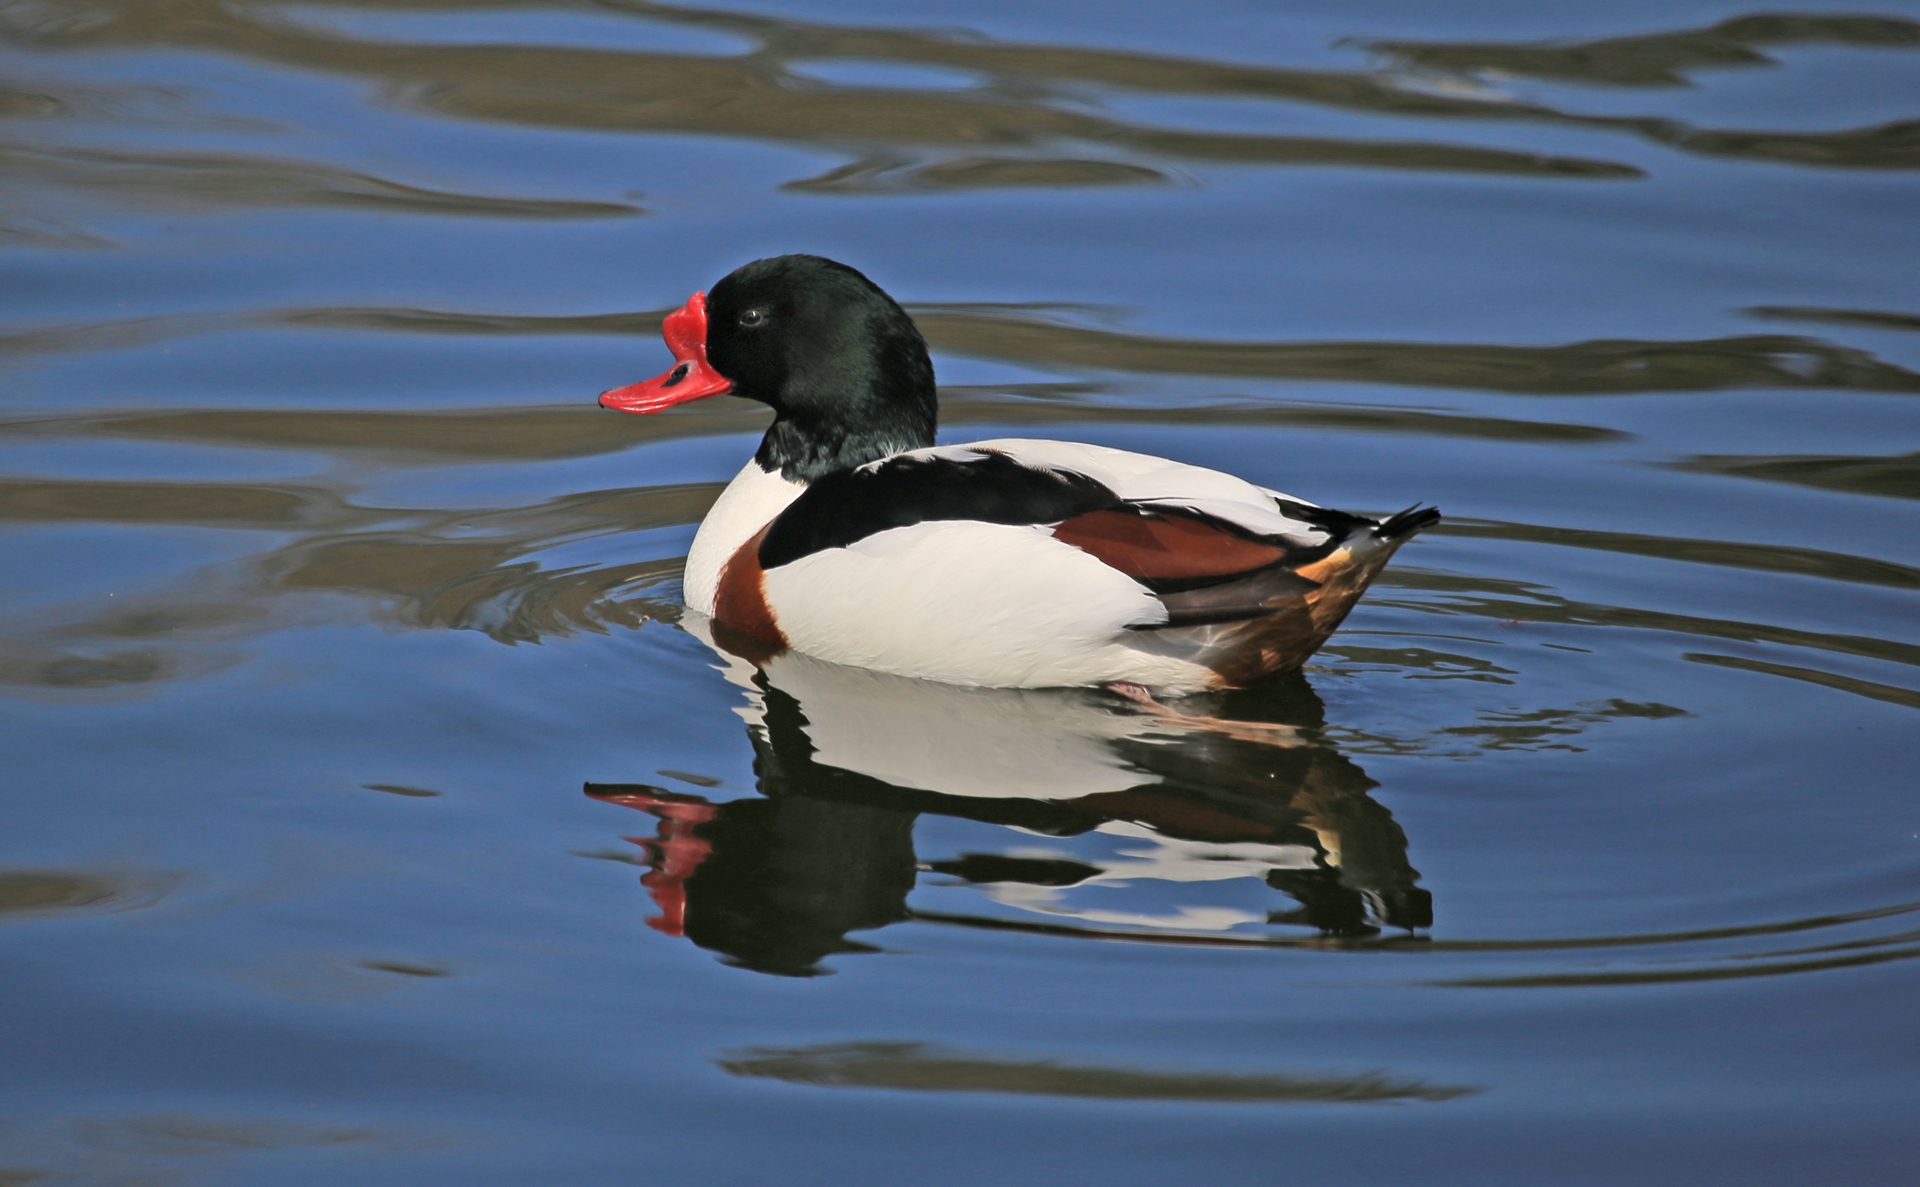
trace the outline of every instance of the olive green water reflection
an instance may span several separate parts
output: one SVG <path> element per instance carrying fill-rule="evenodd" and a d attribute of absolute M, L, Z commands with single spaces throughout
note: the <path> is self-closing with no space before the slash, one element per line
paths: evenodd
<path fill-rule="evenodd" d="M 1801 336 L 1755 335 L 1689 342 L 1595 341 L 1548 347 L 1389 342 L 1223 342 L 1158 338 L 1090 327 L 1046 315 L 1087 311 L 982 306 L 914 308 L 915 321 L 934 350 L 1053 369 L 1380 384 L 1421 388 L 1460 388 L 1533 395 L 1600 395 L 1755 388 L 1804 388 L 1899 392 L 1920 391 L 1920 375 L 1857 351 Z M 419 309 L 289 309 L 254 315 L 208 315 L 26 330 L 0 337 L 0 354 L 29 355 L 136 346 L 259 321 L 301 327 L 420 333 L 503 335 L 657 334 L 665 310 L 559 318 L 424 310 Z M 1578 440 L 1572 426 L 1545 426 L 1547 435 L 1558 429 Z"/>
<path fill-rule="evenodd" d="M 139 876 L 52 870 L 0 870 L 0 918 L 33 916 L 48 912 L 88 912 L 129 910 L 147 906 L 160 899 L 174 879 L 152 875 Z"/>
<path fill-rule="evenodd" d="M 68 50 L 160 45 L 241 55 L 259 62 L 372 79 L 391 97 L 440 115 L 559 128 L 735 137 L 860 148 L 856 161 L 789 185 L 810 192 L 862 194 L 1001 186 L 1113 185 L 1163 180 L 1180 163 L 1217 162 L 1450 170 L 1573 178 L 1635 178 L 1640 169 L 1614 161 L 1415 140 L 1239 135 L 1147 127 L 1091 114 L 1054 96 L 1075 87 L 1115 88 L 1161 95 L 1258 98 L 1397 117 L 1534 122 L 1635 135 L 1694 154 L 1845 168 L 1911 169 L 1920 163 L 1920 124 L 1907 120 L 1816 133 L 1696 127 L 1672 118 L 1583 114 L 1516 98 L 1490 79 L 1531 78 L 1625 86 L 1673 86 L 1701 71 L 1768 64 L 1765 48 L 1817 45 L 1910 49 L 1920 46 L 1920 23 L 1888 16 L 1763 15 L 1672 33 L 1548 45 L 1368 43 L 1389 68 L 1349 72 L 1269 69 L 1154 55 L 1017 44 L 783 20 L 636 2 L 599 6 L 603 15 L 722 32 L 754 48 L 736 55 L 642 53 L 618 50 L 384 42 L 328 25 L 328 11 L 352 15 L 367 5 L 306 3 L 291 21 L 284 6 L 191 0 L 159 4 L 87 0 L 53 9 L 25 4 L 8 9 L 5 31 L 20 46 Z M 438 193 L 298 162 L 28 150 L 13 157 L 23 174 L 56 185 L 125 189 L 170 202 L 360 203 L 456 213 L 556 216 L 628 212 L 631 208 Z M 806 72 L 806 64 L 896 62 L 965 72 L 978 81 L 958 91 L 836 86 Z M 16 89 L 0 111 L 41 119 L 85 106 L 85 94 Z M 389 12 L 486 13 L 492 3 L 384 4 Z M 577 5 L 525 3 L 516 10 L 578 11 Z M 1078 156 L 1081 144 L 1107 156 Z"/>
<path fill-rule="evenodd" d="M 1096 1099 L 1243 1102 L 1306 1102 L 1443 1101 L 1469 1094 L 1475 1090 L 1395 1080 L 1380 1074 L 1335 1078 L 1204 1074 L 1072 1066 L 1049 1062 L 972 1057 L 927 1049 L 921 1044 L 876 1042 L 795 1049 L 748 1049 L 717 1061 L 730 1074 L 827 1087 L 862 1087 L 912 1091 L 989 1092 Z"/>

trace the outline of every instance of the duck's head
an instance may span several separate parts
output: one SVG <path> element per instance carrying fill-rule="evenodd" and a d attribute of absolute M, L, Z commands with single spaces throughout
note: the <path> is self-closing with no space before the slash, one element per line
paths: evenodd
<path fill-rule="evenodd" d="M 804 482 L 903 450 L 933 445 L 937 408 L 933 370 L 923 338 L 903 309 L 857 270 L 817 256 L 789 255 L 755 261 L 741 267 L 667 317 L 662 332 L 677 364 L 660 377 L 603 393 L 601 406 L 627 412 L 650 413 L 693 400 L 729 393 L 768 404 L 777 415 L 755 458 L 764 468 Z"/>

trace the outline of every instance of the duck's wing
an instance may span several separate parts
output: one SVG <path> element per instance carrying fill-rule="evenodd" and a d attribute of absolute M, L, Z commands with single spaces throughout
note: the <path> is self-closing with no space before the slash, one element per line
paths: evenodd
<path fill-rule="evenodd" d="M 843 548 L 881 532 L 928 522 L 968 521 L 1012 525 L 1060 525 L 1056 531 L 1132 576 L 1161 580 L 1223 576 L 1285 560 L 1298 566 L 1323 557 L 1356 529 L 1374 526 L 1373 521 L 1269 491 L 1227 474 L 1137 453 L 1077 443 L 1008 439 L 910 451 L 819 479 L 774 521 L 759 548 L 760 563 L 768 570 L 829 548 Z"/>
<path fill-rule="evenodd" d="M 1309 551 L 1336 542 L 1371 520 L 1314 504 L 1280 492 L 1262 488 L 1228 473 L 1143 454 L 1081 443 L 1023 439 L 1000 439 L 915 453 L 960 455 L 990 453 L 1009 458 L 1029 467 L 1080 474 L 1103 485 L 1118 499 L 1141 508 L 1186 514 L 1221 525 L 1252 538 L 1284 543 L 1290 550 Z"/>
<path fill-rule="evenodd" d="M 1012 461 L 1029 470 L 1087 478 L 1111 493 L 1114 501 L 1080 510 L 1050 527 L 1054 538 L 1087 553 L 1151 591 L 1165 611 L 1166 618 L 1128 624 L 1133 631 L 1233 623 L 1266 617 L 1288 608 L 1301 608 L 1320 582 L 1298 574 L 1381 526 L 1369 518 L 1319 506 L 1225 473 L 1154 456 L 1081 443 L 1023 439 L 1003 439 L 915 452 L 967 465 L 992 457 Z"/>

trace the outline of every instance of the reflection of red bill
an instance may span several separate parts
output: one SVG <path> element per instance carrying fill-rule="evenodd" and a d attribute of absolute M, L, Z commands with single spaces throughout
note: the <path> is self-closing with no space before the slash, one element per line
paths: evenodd
<path fill-rule="evenodd" d="M 649 789 L 614 793 L 588 792 L 597 799 L 647 812 L 660 820 L 656 838 L 630 837 L 625 839 L 647 850 L 654 869 L 640 879 L 662 914 L 646 920 L 649 926 L 670 936 L 684 936 L 687 901 L 685 882 L 711 853 L 712 843 L 698 836 L 694 828 L 715 818 L 719 808 L 696 797 Z"/>
<path fill-rule="evenodd" d="M 598 399 L 602 407 L 631 413 L 654 413 L 678 404 L 725 393 L 731 389 L 732 381 L 715 371 L 707 359 L 706 341 L 708 328 L 705 293 L 696 291 L 685 305 L 665 318 L 662 326 L 663 336 L 677 363 L 666 373 L 652 379 L 605 392 Z"/>

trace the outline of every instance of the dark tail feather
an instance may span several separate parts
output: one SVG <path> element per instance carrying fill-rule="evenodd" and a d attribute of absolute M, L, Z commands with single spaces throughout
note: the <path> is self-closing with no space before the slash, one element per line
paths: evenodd
<path fill-rule="evenodd" d="M 1405 539 L 1439 522 L 1443 516 L 1437 508 L 1421 508 L 1417 504 L 1382 520 L 1372 531 L 1375 536 L 1386 539 Z"/>

